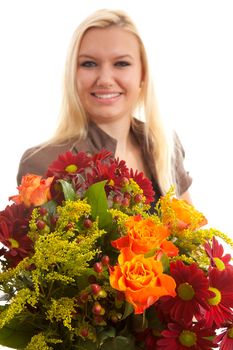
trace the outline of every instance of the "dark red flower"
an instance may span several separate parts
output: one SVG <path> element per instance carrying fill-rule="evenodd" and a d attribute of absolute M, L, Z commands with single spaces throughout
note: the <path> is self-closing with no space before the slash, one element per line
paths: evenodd
<path fill-rule="evenodd" d="M 219 345 L 219 350 L 232 350 L 233 348 L 233 324 L 232 324 L 227 327 L 229 328 L 224 329 L 222 333 L 218 335 L 215 339 L 215 343 Z"/>
<path fill-rule="evenodd" d="M 139 186 L 143 191 L 143 193 L 146 198 L 146 204 L 147 204 L 154 201 L 154 197 L 155 193 L 153 189 L 152 183 L 149 179 L 144 176 L 143 172 L 133 171 L 131 168 L 130 172 L 130 176 Z"/>
<path fill-rule="evenodd" d="M 15 203 L 10 206 L 7 206 L 4 210 L 0 212 L 0 241 L 7 249 L 2 249 L 1 253 L 6 259 L 10 267 L 16 266 L 24 257 L 28 256 L 32 249 L 32 241 L 27 235 L 28 230 L 28 226 L 32 211 L 32 207 L 28 208 L 23 204 L 15 204 Z"/>
<path fill-rule="evenodd" d="M 124 160 L 114 159 L 112 153 L 103 149 L 102 151 L 92 156 L 82 152 L 75 154 L 69 151 L 59 156 L 49 167 L 46 176 L 54 176 L 55 180 L 51 189 L 53 197 L 59 198 L 59 187 L 56 182 L 57 179 L 71 180 L 75 191 L 82 197 L 82 195 L 88 187 L 95 183 L 106 180 L 106 184 L 105 188 L 107 196 L 111 193 L 112 199 L 114 195 L 120 195 L 126 206 L 130 199 L 125 198 L 124 194 L 129 194 L 131 197 L 132 186 L 127 187 L 131 178 L 137 183 L 142 190 L 146 200 L 146 205 L 154 200 L 154 193 L 152 184 L 150 180 L 146 178 L 142 172 L 135 172 L 131 169 L 130 171 Z M 132 193 L 134 199 L 138 194 Z"/>
<path fill-rule="evenodd" d="M 208 339 L 208 338 L 215 335 L 214 331 L 210 329 L 203 329 L 201 323 L 195 323 L 187 325 L 176 323 L 178 324 L 172 323 L 168 323 L 168 329 L 161 332 L 163 338 L 158 340 L 156 350 L 210 350 L 214 347 L 218 346 Z"/>
<path fill-rule="evenodd" d="M 87 182 L 89 185 L 100 181 L 107 180 L 107 184 L 105 185 L 109 187 L 109 190 L 114 188 L 115 190 L 117 189 L 121 189 L 122 187 L 122 179 L 125 178 L 129 178 L 129 170 L 126 165 L 125 161 L 117 159 L 114 159 L 110 157 L 108 158 L 100 159 L 96 159 L 91 170 L 87 175 Z"/>
<path fill-rule="evenodd" d="M 233 270 L 228 268 L 220 272 L 217 268 L 213 268 L 209 270 L 209 290 L 211 291 L 211 295 L 208 299 L 209 309 L 207 310 L 203 310 L 203 316 L 202 316 L 205 321 L 205 327 L 211 327 L 215 326 L 218 328 L 224 325 L 228 321 L 233 322 L 233 310 L 232 312 L 233 304 Z"/>
<path fill-rule="evenodd" d="M 145 349 L 148 350 L 154 350 L 156 345 L 157 340 L 158 338 L 154 336 L 152 332 L 150 333 L 149 333 L 145 339 Z"/>
<path fill-rule="evenodd" d="M 176 291 L 177 295 L 173 298 L 174 297 L 164 297 L 161 299 L 160 308 L 165 314 L 169 314 L 172 319 L 177 321 L 182 320 L 186 323 L 191 322 L 194 316 L 196 317 L 201 314 L 201 310 L 208 308 L 207 298 L 210 296 L 210 292 L 208 290 L 209 285 L 208 280 L 203 272 L 196 264 L 186 265 L 181 261 L 179 261 L 170 264 L 170 272 L 171 276 L 175 279 L 176 285 Z"/>
<path fill-rule="evenodd" d="M 206 252 L 210 258 L 211 262 L 211 266 L 218 268 L 221 271 L 225 269 L 227 267 L 232 267 L 231 263 L 230 265 L 231 259 L 231 255 L 229 254 L 224 255 L 224 250 L 222 245 L 220 244 L 219 243 L 215 237 L 213 237 L 212 241 L 212 245 L 208 242 L 204 245 Z"/>
<path fill-rule="evenodd" d="M 98 161 L 103 161 L 108 160 L 111 156 L 112 158 L 112 152 L 110 152 L 104 149 L 103 149 L 98 153 L 94 154 L 92 157 L 92 161 L 94 164 Z"/>
<path fill-rule="evenodd" d="M 156 336 L 153 331 L 152 329 L 147 329 L 142 332 L 136 334 L 135 337 L 137 341 L 145 343 L 144 344 L 144 346 L 145 350 L 153 350 L 157 349 L 156 346 L 157 341 L 159 338 L 159 336 Z"/>
<path fill-rule="evenodd" d="M 57 159 L 49 165 L 46 176 L 48 177 L 53 176 L 57 178 L 71 178 L 90 166 L 92 158 L 91 156 L 84 152 L 79 152 L 75 154 L 70 151 L 67 152 L 59 155 Z"/>

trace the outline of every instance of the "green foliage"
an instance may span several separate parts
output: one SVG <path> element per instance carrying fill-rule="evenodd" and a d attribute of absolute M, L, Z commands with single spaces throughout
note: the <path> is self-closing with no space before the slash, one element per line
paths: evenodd
<path fill-rule="evenodd" d="M 162 262 L 163 267 L 163 271 L 167 273 L 169 272 L 170 266 L 170 262 L 168 256 L 166 254 L 162 254 L 160 261 Z"/>
<path fill-rule="evenodd" d="M 122 319 L 125 319 L 133 313 L 134 309 L 132 305 L 133 304 L 131 304 L 127 302 L 125 302 L 125 306 L 124 315 L 123 313 Z"/>
<path fill-rule="evenodd" d="M 158 316 L 156 312 L 154 307 L 150 307 L 150 308 L 146 310 L 146 316 L 148 323 L 148 327 L 152 329 L 154 329 L 158 331 L 163 329 L 163 327 L 161 321 L 160 321 Z"/>
<path fill-rule="evenodd" d="M 15 268 L 0 273 L 2 290 L 8 293 L 9 303 L 1 308 L 0 321 L 1 328 L 0 335 L 0 343 L 6 346 L 19 349 L 29 349 L 43 345 L 44 349 L 61 349 L 61 344 L 56 345 L 53 341 L 49 341 L 51 335 L 56 338 L 62 328 L 66 328 L 72 334 L 73 329 L 78 328 L 82 325 L 82 319 L 74 316 L 79 307 L 81 313 L 85 313 L 82 302 L 77 305 L 80 294 L 86 291 L 90 294 L 89 277 L 96 273 L 90 267 L 93 260 L 99 252 L 98 241 L 106 233 L 98 227 L 98 221 L 93 221 L 90 228 L 85 228 L 82 223 L 90 211 L 90 207 L 85 200 L 72 201 L 68 200 L 59 207 L 47 202 L 48 215 L 58 215 L 58 219 L 52 231 L 39 231 L 36 224 L 39 217 L 38 209 L 34 210 L 30 224 L 30 234 L 34 241 L 34 250 L 32 255 L 19 263 Z M 96 343 L 91 339 L 84 339 L 79 345 L 85 349 L 96 349 Z M 64 350 L 71 343 L 67 338 L 64 342 Z M 67 230 L 67 225 L 71 222 L 74 230 Z M 44 330 L 45 337 L 35 334 Z M 52 348 L 46 345 L 47 341 L 52 344 Z M 95 302 L 90 293 L 91 304 Z M 33 335 L 32 343 L 29 341 Z M 48 225 L 51 222 L 48 217 Z M 68 333 L 64 329 L 62 333 Z"/>
<path fill-rule="evenodd" d="M 111 225 L 112 221 L 112 217 L 108 210 L 108 206 L 106 194 L 104 187 L 105 187 L 106 181 L 103 181 L 96 183 L 89 187 L 85 195 L 87 199 L 87 202 L 90 204 L 91 208 L 91 213 L 92 217 L 94 220 L 99 219 L 99 227 L 102 228 L 107 228 Z"/>
<path fill-rule="evenodd" d="M 79 339 L 79 340 L 76 344 L 72 345 L 71 350 L 97 350 L 97 344 L 92 341 L 88 340 Z"/>
<path fill-rule="evenodd" d="M 228 243 L 232 243 L 226 236 L 215 230 L 201 230 L 203 216 L 184 201 L 173 203 L 173 189 L 161 198 L 154 214 L 148 213 L 149 205 L 145 204 L 146 194 L 135 180 L 126 176 L 125 167 L 117 166 L 112 168 L 108 179 L 91 185 L 82 176 L 82 182 L 77 184 L 73 175 L 67 180 L 57 180 L 54 198 L 41 206 L 34 206 L 32 213 L 30 209 L 26 222 L 23 217 L 11 226 L 16 227 L 15 236 L 9 234 L 7 247 L 12 255 L 5 254 L 0 275 L 0 288 L 3 292 L 6 304 L 0 308 L 0 344 L 20 350 L 134 350 L 143 349 L 145 339 L 139 340 L 145 330 L 152 336 L 161 336 L 161 331 L 167 327 L 166 322 L 161 323 L 156 312 L 155 303 L 162 295 L 175 296 L 175 281 L 170 270 L 171 261 L 182 260 L 188 265 L 195 262 L 205 273 L 210 265 L 210 258 L 206 253 L 204 243 L 216 235 L 222 238 Z M 166 240 L 174 244 L 178 250 L 166 249 Z M 159 234 L 156 225 L 165 227 L 165 235 Z M 148 188 L 139 175 L 136 179 L 144 184 L 146 193 Z M 15 211 L 10 212 L 10 224 Z M 5 228 L 3 234 L 7 236 L 8 232 Z M 13 261 L 17 254 L 18 261 Z"/>
<path fill-rule="evenodd" d="M 110 350 L 108 349 L 115 350 L 121 350 L 125 349 L 129 350 L 133 350 L 137 349 L 135 347 L 134 338 L 132 337 L 117 336 L 115 337 L 109 338 L 104 342 L 100 348 L 100 350 Z"/>
<path fill-rule="evenodd" d="M 57 181 L 61 184 L 63 192 L 65 199 L 66 200 L 70 200 L 72 201 L 76 199 L 77 197 L 77 196 L 71 183 L 68 182 L 64 180 L 61 179 Z"/>
<path fill-rule="evenodd" d="M 31 326 L 31 325 L 24 322 L 20 322 L 18 319 L 14 319 L 2 328 L 1 327 L 0 338 L 0 344 L 4 346 L 9 347 L 16 349 L 21 349 L 25 348 L 25 347 L 30 340 L 31 338 L 34 334 L 34 326 Z"/>

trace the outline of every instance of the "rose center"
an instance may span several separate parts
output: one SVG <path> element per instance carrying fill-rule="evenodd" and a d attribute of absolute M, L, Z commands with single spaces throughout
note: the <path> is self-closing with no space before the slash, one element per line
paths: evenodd
<path fill-rule="evenodd" d="M 69 173 L 73 173 L 77 171 L 78 167 L 74 164 L 69 164 L 71 165 L 66 166 L 65 171 Z"/>
<path fill-rule="evenodd" d="M 216 295 L 213 297 L 208 299 L 208 303 L 211 305 L 215 306 L 219 304 L 221 301 L 221 292 L 217 289 L 213 287 L 210 287 L 209 290 L 213 292 Z"/>
<path fill-rule="evenodd" d="M 224 262 L 220 259 L 216 257 L 214 258 L 213 259 L 215 264 L 218 270 L 221 271 L 225 270 L 225 266 Z"/>
<path fill-rule="evenodd" d="M 186 283 L 181 283 L 178 287 L 177 292 L 178 290 L 178 295 L 182 300 L 186 300 L 186 301 L 190 300 L 194 297 L 195 293 L 195 292 L 193 288 L 189 283 L 185 282 Z"/>
<path fill-rule="evenodd" d="M 187 347 L 191 347 L 196 344 L 197 337 L 195 333 L 187 330 L 183 330 L 179 336 L 179 340 L 182 345 Z"/>

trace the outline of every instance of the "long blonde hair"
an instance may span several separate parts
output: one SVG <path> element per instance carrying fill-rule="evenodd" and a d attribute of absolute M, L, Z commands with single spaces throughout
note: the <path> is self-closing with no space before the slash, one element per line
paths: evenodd
<path fill-rule="evenodd" d="M 164 127 L 159 115 L 149 68 L 148 60 L 145 47 L 134 24 L 127 14 L 122 11 L 103 9 L 95 12 L 84 20 L 77 28 L 73 35 L 67 56 L 64 75 L 64 86 L 62 103 L 59 123 L 55 133 L 48 143 L 60 143 L 75 136 L 81 140 L 86 137 L 88 128 L 87 117 L 79 97 L 77 89 L 77 60 L 80 44 L 83 37 L 87 30 L 94 27 L 99 28 L 105 28 L 114 25 L 132 33 L 137 37 L 139 43 L 141 54 L 141 58 L 144 75 L 143 82 L 137 108 L 134 112 L 136 118 L 141 119 L 137 115 L 137 111 L 144 116 L 145 124 L 145 129 L 147 144 L 153 155 L 158 182 L 163 193 L 167 191 L 174 181 L 172 170 L 172 165 L 173 149 L 171 140 L 167 135 Z"/>

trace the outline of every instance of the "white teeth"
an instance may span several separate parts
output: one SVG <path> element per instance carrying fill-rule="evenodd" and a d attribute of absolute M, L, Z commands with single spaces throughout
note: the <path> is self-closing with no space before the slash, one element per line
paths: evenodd
<path fill-rule="evenodd" d="M 108 94 L 94 94 L 95 97 L 102 99 L 109 99 L 120 96 L 120 93 L 110 93 Z"/>

